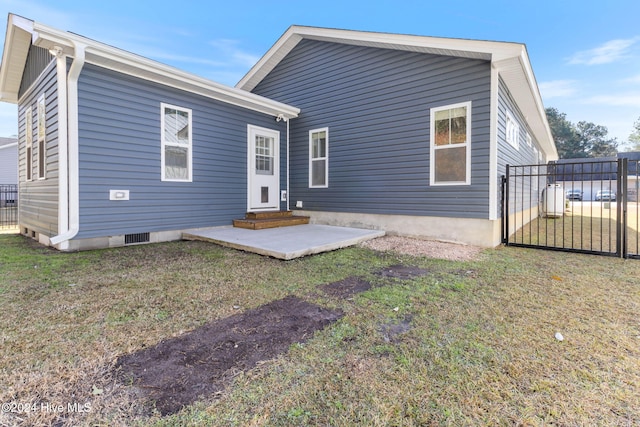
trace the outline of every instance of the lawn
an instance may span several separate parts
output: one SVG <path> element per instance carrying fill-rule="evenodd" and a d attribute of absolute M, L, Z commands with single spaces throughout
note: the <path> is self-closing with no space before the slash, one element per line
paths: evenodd
<path fill-rule="evenodd" d="M 355 247 L 285 262 L 224 248 L 202 242 L 177 242 L 68 254 L 56 252 L 17 235 L 0 235 L 0 385 L 0 425 L 300 426 L 549 425 L 640 425 L 640 309 L 639 261 L 508 247 L 486 250 L 474 261 L 448 261 Z M 148 399 L 148 390 L 133 381 L 123 381 L 116 368 L 122 358 L 215 325 L 222 325 L 235 315 L 250 313 L 289 297 L 342 315 L 270 359 L 227 372 L 225 387 L 170 415 L 162 415 Z M 350 295 L 326 292 L 337 281 L 371 284 Z M 416 267 L 422 274 L 404 278 L 382 273 L 402 266 Z"/>
<path fill-rule="evenodd" d="M 572 201 L 562 217 L 557 218 L 549 217 L 537 217 L 513 233 L 509 238 L 511 243 L 588 251 L 611 253 L 616 253 L 618 240 L 617 233 L 617 216 L 616 203 L 586 202 L 576 202 Z M 638 202 L 629 202 L 627 216 L 627 253 L 634 255 L 640 254 Z"/>

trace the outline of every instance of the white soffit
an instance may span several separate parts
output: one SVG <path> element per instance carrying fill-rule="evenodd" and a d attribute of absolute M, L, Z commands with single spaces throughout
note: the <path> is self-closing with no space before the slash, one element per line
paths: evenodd
<path fill-rule="evenodd" d="M 21 17 L 10 14 L 8 17 L 4 48 L 0 68 L 0 100 L 7 102 L 18 103 L 17 95 L 19 90 L 31 40 L 32 26 L 33 22 Z"/>
<path fill-rule="evenodd" d="M 224 85 L 114 47 L 71 33 L 63 31 L 35 22 L 20 18 L 31 25 L 24 33 L 29 36 L 18 44 L 5 43 L 5 55 L 9 52 L 19 58 L 6 67 L 9 75 L 18 75 L 21 79 L 30 40 L 34 45 L 47 49 L 60 47 L 66 55 L 73 56 L 76 46 L 84 46 L 86 50 L 86 61 L 92 64 L 180 89 L 249 109 L 276 116 L 282 115 L 286 118 L 293 118 L 298 116 L 300 110 L 295 107 L 235 88 Z M 11 95 L 16 103 L 19 84 L 6 85 L 12 91 Z M 16 31 L 17 26 L 12 24 L 12 18 L 19 18 L 14 15 L 9 15 L 8 31 Z M 1 72 L 5 72 L 4 63 Z"/>

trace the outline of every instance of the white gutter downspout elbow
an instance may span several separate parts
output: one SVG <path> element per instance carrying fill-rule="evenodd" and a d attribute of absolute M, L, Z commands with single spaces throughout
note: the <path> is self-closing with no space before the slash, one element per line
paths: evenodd
<path fill-rule="evenodd" d="M 59 250 L 67 250 L 69 240 L 76 236 L 79 230 L 79 159 L 78 100 L 78 82 L 81 71 L 85 63 L 85 55 L 86 45 L 72 42 L 74 46 L 74 58 L 66 80 L 66 100 L 61 102 L 66 104 L 67 127 L 66 141 L 60 140 L 59 148 L 60 162 L 60 180 L 59 219 L 63 219 L 59 224 L 60 234 L 49 239 L 52 245 L 59 245 Z M 64 69 L 66 73 L 66 59 L 58 59 L 59 63 L 64 62 Z M 63 162 L 63 156 L 66 157 L 66 166 Z M 58 89 L 65 85 L 59 84 Z"/>

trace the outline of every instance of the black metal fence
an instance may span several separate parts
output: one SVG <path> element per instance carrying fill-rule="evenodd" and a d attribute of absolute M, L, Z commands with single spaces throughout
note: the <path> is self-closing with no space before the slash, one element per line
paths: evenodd
<path fill-rule="evenodd" d="M 622 158 L 617 160 L 586 160 L 582 162 L 566 162 L 541 165 L 507 166 L 506 174 L 503 178 L 503 220 L 502 241 L 507 245 L 539 248 L 631 258 L 640 258 L 639 179 L 638 160 Z"/>
<path fill-rule="evenodd" d="M 0 184 L 0 229 L 7 229 L 16 228 L 18 225 L 18 186 L 14 184 Z"/>

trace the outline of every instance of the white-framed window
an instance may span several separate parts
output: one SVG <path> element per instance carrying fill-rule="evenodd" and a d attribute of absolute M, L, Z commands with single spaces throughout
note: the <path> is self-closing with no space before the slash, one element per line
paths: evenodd
<path fill-rule="evenodd" d="M 471 181 L 471 101 L 462 103 L 432 108 L 430 112 L 430 133 L 431 137 L 430 152 L 430 185 L 469 185 Z"/>
<path fill-rule="evenodd" d="M 506 115 L 506 138 L 507 142 L 515 148 L 519 150 L 519 144 L 520 128 L 519 124 L 515 119 L 510 111 L 507 110 Z"/>
<path fill-rule="evenodd" d="M 532 139 L 531 135 L 527 132 L 526 135 L 526 142 L 528 147 L 532 147 Z"/>
<path fill-rule="evenodd" d="M 36 158 L 38 179 L 45 179 L 46 175 L 46 108 L 45 97 L 43 93 L 38 99 L 37 104 L 37 154 Z"/>
<path fill-rule="evenodd" d="M 26 148 L 25 159 L 26 181 L 32 181 L 33 165 L 33 114 L 32 107 L 30 106 L 25 109 L 25 146 Z"/>
<path fill-rule="evenodd" d="M 328 177 L 329 145 L 329 129 L 325 127 L 325 128 L 316 129 L 309 131 L 309 188 L 328 188 Z"/>
<path fill-rule="evenodd" d="M 161 177 L 162 181 L 171 181 L 192 182 L 192 109 L 184 108 L 162 103 L 161 108 L 161 163 L 162 167 L 161 172 Z"/>

